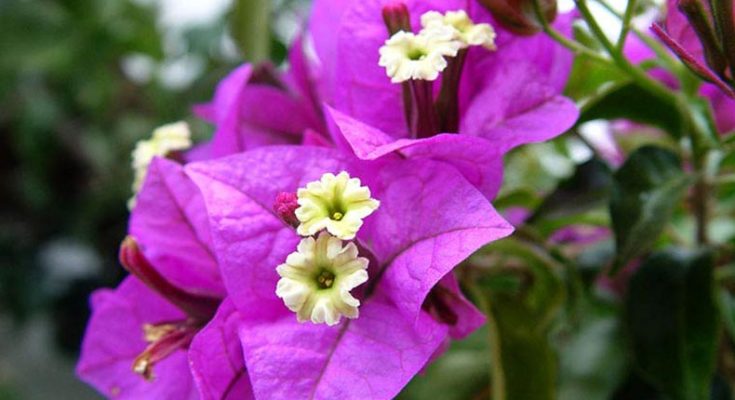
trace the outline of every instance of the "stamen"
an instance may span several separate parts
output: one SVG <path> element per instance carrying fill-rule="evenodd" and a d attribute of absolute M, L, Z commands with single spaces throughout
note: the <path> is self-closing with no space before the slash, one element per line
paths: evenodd
<path fill-rule="evenodd" d="M 335 279 L 335 275 L 331 272 L 325 269 L 320 272 L 317 278 L 317 280 L 320 289 L 327 289 L 331 288 L 333 284 Z"/>
<path fill-rule="evenodd" d="M 137 356 L 132 365 L 132 370 L 149 381 L 154 380 L 153 369 L 156 363 L 164 359 L 177 350 L 188 348 L 193 338 L 199 330 L 201 326 L 190 323 L 187 321 L 181 321 L 174 323 L 168 323 L 157 325 L 143 324 L 144 339 L 150 343 L 142 353 Z"/>
<path fill-rule="evenodd" d="M 161 339 L 161 338 L 170 333 L 176 329 L 176 325 L 171 323 L 166 324 L 161 324 L 157 325 L 149 324 L 144 324 L 142 328 L 144 333 L 144 338 L 147 342 L 151 343 Z"/>

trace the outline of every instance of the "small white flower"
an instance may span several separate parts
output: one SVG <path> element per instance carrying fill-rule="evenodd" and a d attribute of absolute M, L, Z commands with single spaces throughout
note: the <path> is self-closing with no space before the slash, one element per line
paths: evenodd
<path fill-rule="evenodd" d="M 358 250 L 354 243 L 349 243 L 343 247 L 341 240 L 322 231 L 316 239 L 309 237 L 301 240 L 296 251 L 288 256 L 285 263 L 277 266 L 277 272 L 281 278 L 277 284 L 276 295 L 283 300 L 287 308 L 296 313 L 299 322 L 310 321 L 314 323 L 325 323 L 330 326 L 338 324 L 342 316 L 353 319 L 358 317 L 360 302 L 350 294 L 350 291 L 368 280 L 368 259 L 358 256 Z"/>
<path fill-rule="evenodd" d="M 128 206 L 131 210 L 135 206 L 136 197 L 143 184 L 149 166 L 154 157 L 159 156 L 165 156 L 171 152 L 175 151 L 186 150 L 192 146 L 190 131 L 186 122 L 181 121 L 175 123 L 164 125 L 154 130 L 151 138 L 147 140 L 142 140 L 137 143 L 132 155 L 132 167 L 134 170 L 134 180 L 132 186 L 133 196 L 128 202 Z"/>
<path fill-rule="evenodd" d="M 398 83 L 413 79 L 431 81 L 436 80 L 440 73 L 446 68 L 447 64 L 445 57 L 455 57 L 461 46 L 461 42 L 452 39 L 454 35 L 453 28 L 437 26 L 430 31 L 423 31 L 417 35 L 410 32 L 400 31 L 391 36 L 379 50 L 380 56 L 379 65 L 386 68 L 386 72 L 393 83 Z"/>
<path fill-rule="evenodd" d="M 343 171 L 336 175 L 329 173 L 324 174 L 320 180 L 308 183 L 305 188 L 298 189 L 297 194 L 299 207 L 295 210 L 295 214 L 300 223 L 297 229 L 297 233 L 303 236 L 311 236 L 325 229 L 331 234 L 341 239 L 348 240 L 353 239 L 363 223 L 363 219 L 379 207 L 379 201 L 372 198 L 369 188 L 362 186 L 359 178 L 350 178 L 349 174 Z"/>
<path fill-rule="evenodd" d="M 495 42 L 496 34 L 492 26 L 486 23 L 475 24 L 463 9 L 456 11 L 449 11 L 444 15 L 435 11 L 429 11 L 421 16 L 421 22 L 422 26 L 426 32 L 442 31 L 447 27 L 451 27 L 454 31 L 453 39 L 462 42 L 462 48 L 466 48 L 470 46 L 481 45 L 490 50 L 496 50 Z"/>

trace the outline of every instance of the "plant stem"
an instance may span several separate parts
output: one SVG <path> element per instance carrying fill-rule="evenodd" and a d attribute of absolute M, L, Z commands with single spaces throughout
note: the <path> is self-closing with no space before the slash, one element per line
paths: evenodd
<path fill-rule="evenodd" d="M 658 58 L 664 61 L 669 68 L 679 71 L 686 70 L 678 59 L 677 59 L 658 41 L 651 36 L 643 32 L 635 26 L 629 24 L 629 29 L 650 49 L 655 53 Z M 619 12 L 606 0 L 595 0 L 599 4 L 623 22 L 624 15 Z M 619 49 L 624 52 L 624 46 Z"/>
<path fill-rule="evenodd" d="M 617 42 L 616 47 L 618 52 L 622 52 L 624 48 L 627 37 L 631 27 L 631 22 L 634 11 L 637 4 L 637 0 L 628 0 L 624 14 L 622 20 L 622 25 L 620 33 Z"/>
<path fill-rule="evenodd" d="M 558 43 L 572 51 L 578 55 L 583 54 L 597 60 L 605 62 L 609 62 L 608 58 L 576 41 L 568 38 L 552 26 L 550 24 L 543 13 L 541 3 L 540 5 L 540 0 L 534 0 L 533 5 L 534 11 L 536 16 L 542 25 L 543 31 L 550 37 Z"/>

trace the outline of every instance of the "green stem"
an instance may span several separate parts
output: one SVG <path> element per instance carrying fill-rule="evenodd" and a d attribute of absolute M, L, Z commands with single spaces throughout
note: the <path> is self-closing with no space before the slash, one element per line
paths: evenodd
<path fill-rule="evenodd" d="M 270 30 L 269 22 L 270 20 L 271 0 L 235 0 L 234 9 L 230 25 L 230 29 L 233 37 L 238 44 L 241 51 L 246 60 L 250 62 L 258 62 L 268 60 L 270 53 Z"/>
<path fill-rule="evenodd" d="M 500 338 L 500 334 L 497 323 L 494 318 L 489 300 L 482 291 L 475 283 L 474 280 L 468 279 L 464 281 L 464 285 L 469 291 L 481 311 L 486 315 L 488 323 L 488 341 L 490 345 L 491 356 L 490 383 L 491 388 L 490 392 L 492 400 L 506 400 L 505 379 L 502 360 Z"/>
<path fill-rule="evenodd" d="M 607 51 L 615 64 L 621 71 L 625 73 L 638 85 L 652 94 L 671 104 L 677 104 L 676 95 L 669 89 L 657 81 L 653 79 L 641 68 L 630 63 L 624 55 L 621 49 L 616 48 L 604 32 L 592 14 L 589 8 L 586 0 L 576 0 L 577 7 L 590 28 L 591 32 Z"/>
<path fill-rule="evenodd" d="M 648 47 L 655 53 L 658 58 L 664 61 L 669 68 L 677 70 L 681 70 L 685 69 L 679 60 L 672 56 L 672 54 L 658 41 L 651 36 L 643 32 L 633 25 L 629 24 L 629 29 Z M 625 16 L 618 11 L 606 0 L 596 0 L 602 7 L 622 21 Z M 624 46 L 619 50 L 624 51 Z"/>
<path fill-rule="evenodd" d="M 631 28 L 631 22 L 637 2 L 636 0 L 628 0 L 624 14 L 622 20 L 622 25 L 620 33 L 617 42 L 616 47 L 618 52 L 622 52 L 624 48 L 626 39 L 629 32 Z"/>
<path fill-rule="evenodd" d="M 533 5 L 534 11 L 536 16 L 542 25 L 543 31 L 556 42 L 574 52 L 575 54 L 579 55 L 583 54 L 597 60 L 605 62 L 609 62 L 608 58 L 576 41 L 568 38 L 552 26 L 546 18 L 542 10 L 542 7 L 539 0 L 534 0 Z"/>

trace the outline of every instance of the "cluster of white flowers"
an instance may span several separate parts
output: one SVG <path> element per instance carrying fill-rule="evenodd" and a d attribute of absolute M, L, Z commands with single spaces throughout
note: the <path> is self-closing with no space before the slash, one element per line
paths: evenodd
<path fill-rule="evenodd" d="M 368 280 L 368 259 L 358 256 L 358 248 L 352 241 L 344 245 L 342 240 L 353 240 L 364 219 L 379 207 L 379 202 L 371 197 L 369 188 L 362 186 L 359 179 L 350 177 L 345 171 L 336 175 L 329 173 L 323 175 L 319 181 L 311 182 L 297 192 L 299 207 L 294 211 L 299 222 L 297 233 L 307 237 L 301 240 L 296 251 L 288 256 L 285 263 L 278 266 L 277 271 L 281 278 L 277 284 L 276 293 L 290 310 L 296 312 L 298 321 L 303 322 L 309 320 L 315 323 L 325 323 L 330 326 L 339 323 L 341 317 L 357 318 L 360 302 L 350 294 L 351 290 Z"/>
<path fill-rule="evenodd" d="M 404 31 L 400 31 L 391 36 L 379 50 L 380 56 L 379 65 L 386 68 L 386 73 L 395 84 L 410 80 L 435 80 L 447 66 L 446 57 L 455 57 L 460 50 L 479 45 L 491 50 L 495 49 L 495 32 L 491 25 L 485 23 L 475 24 L 463 9 L 442 14 L 435 11 L 429 11 L 421 16 L 422 30 L 417 34 Z"/>

